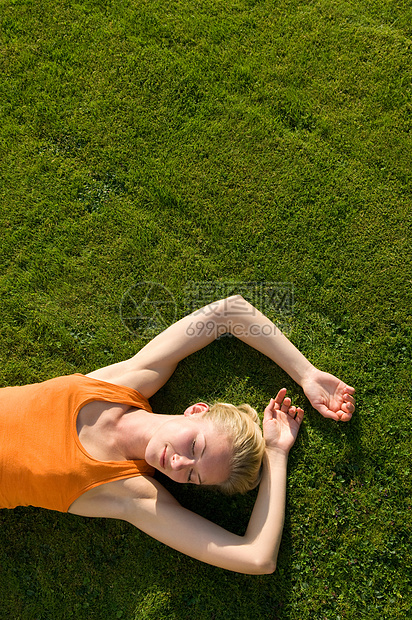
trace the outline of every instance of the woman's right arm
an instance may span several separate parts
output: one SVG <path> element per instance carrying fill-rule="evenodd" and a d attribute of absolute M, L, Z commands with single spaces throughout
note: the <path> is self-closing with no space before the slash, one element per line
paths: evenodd
<path fill-rule="evenodd" d="M 282 389 L 275 398 L 271 400 L 265 411 L 263 427 L 267 445 L 263 466 L 263 473 L 258 494 L 245 535 L 239 536 L 229 532 L 219 526 L 184 508 L 156 481 L 144 481 L 152 485 L 153 493 L 149 492 L 145 497 L 140 486 L 139 497 L 129 498 L 124 518 L 154 538 L 179 551 L 199 560 L 225 569 L 248 574 L 262 574 L 274 572 L 283 529 L 286 493 L 286 480 L 288 453 L 296 438 L 303 416 L 303 411 L 291 406 L 290 399 L 286 398 L 286 390 Z M 134 482 L 130 480 L 126 482 L 132 490 Z"/>

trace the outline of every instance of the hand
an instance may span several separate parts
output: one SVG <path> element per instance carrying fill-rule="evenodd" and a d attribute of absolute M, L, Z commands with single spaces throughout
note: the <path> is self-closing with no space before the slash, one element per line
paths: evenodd
<path fill-rule="evenodd" d="M 305 377 L 301 384 L 305 394 L 314 408 L 320 412 L 324 417 L 331 418 L 338 421 L 349 421 L 355 409 L 354 388 L 347 385 L 331 374 L 321 371 L 315 368 Z"/>
<path fill-rule="evenodd" d="M 282 388 L 278 393 L 275 399 L 271 399 L 264 412 L 263 427 L 263 434 L 265 438 L 267 449 L 273 449 L 280 450 L 288 454 L 296 439 L 304 414 L 303 409 L 292 406 L 290 398 L 286 397 L 286 389 Z"/>

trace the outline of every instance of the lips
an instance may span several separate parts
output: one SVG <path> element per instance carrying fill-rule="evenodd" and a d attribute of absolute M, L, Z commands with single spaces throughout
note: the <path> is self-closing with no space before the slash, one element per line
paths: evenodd
<path fill-rule="evenodd" d="M 167 446 L 166 446 L 163 451 L 160 460 L 160 464 L 163 469 L 165 468 L 165 464 L 166 456 Z"/>

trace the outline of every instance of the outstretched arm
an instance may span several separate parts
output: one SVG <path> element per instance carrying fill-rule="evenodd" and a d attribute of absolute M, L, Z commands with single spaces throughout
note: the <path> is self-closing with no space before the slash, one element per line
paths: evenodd
<path fill-rule="evenodd" d="M 298 350 L 270 320 L 239 295 L 235 295 L 208 305 L 183 318 L 158 335 L 134 356 L 130 359 L 90 373 L 91 377 L 131 387 L 138 390 L 148 398 L 161 388 L 173 373 L 179 361 L 204 347 L 221 335 L 228 332 L 259 351 L 271 359 L 284 370 L 302 387 L 311 403 L 322 415 L 338 420 L 349 420 L 355 408 L 354 389 L 332 376 L 317 370 Z"/>

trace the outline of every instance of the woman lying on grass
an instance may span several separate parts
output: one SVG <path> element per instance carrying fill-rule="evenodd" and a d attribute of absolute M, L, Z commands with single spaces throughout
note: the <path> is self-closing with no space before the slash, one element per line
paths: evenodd
<path fill-rule="evenodd" d="M 0 507 L 12 508 L 18 505 L 33 505 L 83 516 L 118 518 L 129 522 L 165 544 L 202 561 L 227 569 L 250 574 L 269 573 L 275 570 L 284 520 L 287 458 L 303 420 L 303 409 L 294 407 L 283 388 L 265 409 L 262 436 L 256 412 L 249 406 L 198 403 L 186 409 L 183 415 L 165 415 L 152 413 L 147 399 L 163 386 L 182 359 L 204 347 L 224 332 L 229 332 L 270 358 L 300 384 L 313 407 L 326 417 L 345 421 L 350 419 L 355 407 L 354 390 L 333 376 L 316 369 L 270 321 L 240 296 L 233 296 L 203 308 L 177 322 L 155 338 L 132 358 L 85 375 L 76 374 L 33 385 L 0 389 Z M 245 536 L 235 535 L 181 506 L 153 476 L 155 468 L 177 482 L 217 486 L 230 493 L 246 491 L 261 483 Z"/>

